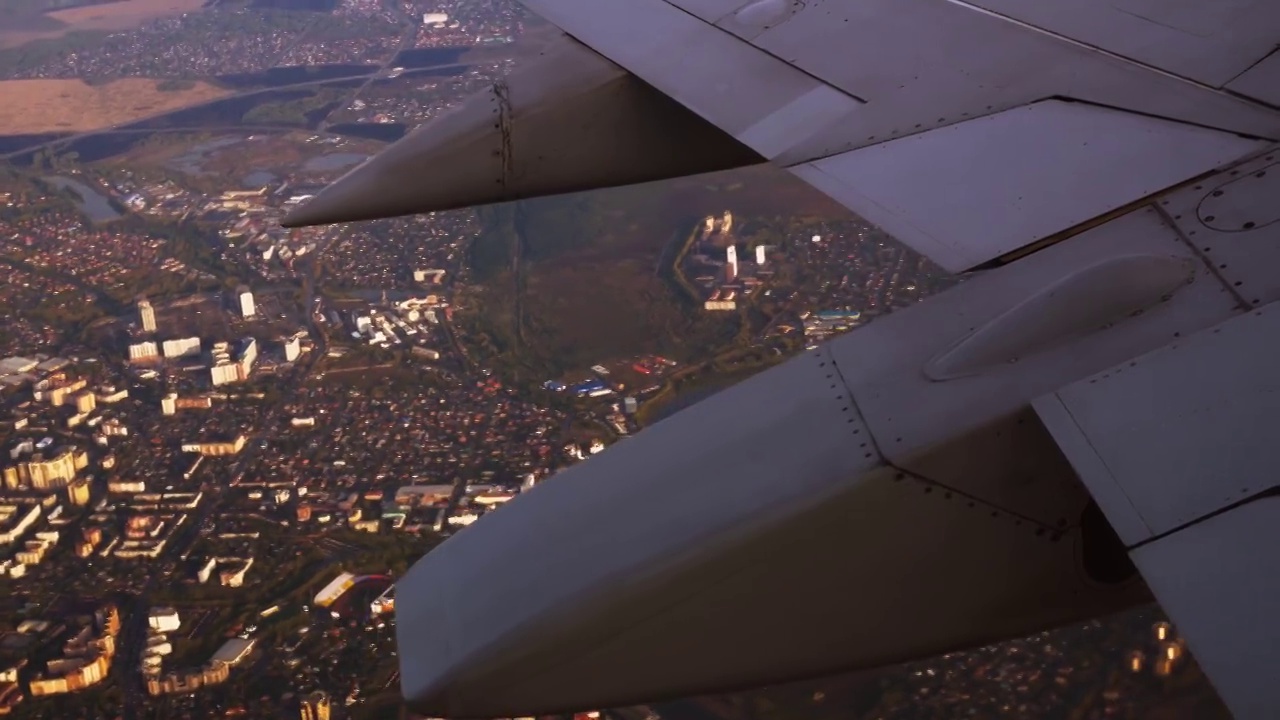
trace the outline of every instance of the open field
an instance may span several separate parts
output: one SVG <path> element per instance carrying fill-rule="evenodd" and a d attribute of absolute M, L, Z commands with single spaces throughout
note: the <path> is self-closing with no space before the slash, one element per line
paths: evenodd
<path fill-rule="evenodd" d="M 0 106 L 0 135 L 35 134 L 53 132 L 80 132 L 113 126 L 212 100 L 225 95 L 229 92 L 204 82 L 196 82 L 189 89 L 165 91 L 159 89 L 157 80 L 141 78 L 125 78 L 103 85 L 91 86 L 78 79 L 41 79 L 0 81 L 0 94 L 5 100 Z"/>
<path fill-rule="evenodd" d="M 31 18 L 29 22 L 5 23 L 8 27 L 0 27 L 0 49 L 15 47 L 37 40 L 55 39 L 75 31 L 91 31 L 112 32 L 131 29 L 151 20 L 201 10 L 205 0 L 123 0 L 118 2 L 78 7 L 55 11 Z"/>

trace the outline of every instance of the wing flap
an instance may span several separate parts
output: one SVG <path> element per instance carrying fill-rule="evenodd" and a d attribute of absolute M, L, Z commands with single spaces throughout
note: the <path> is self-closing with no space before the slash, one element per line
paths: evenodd
<path fill-rule="evenodd" d="M 741 20 L 759 1 L 717 20 L 715 27 L 867 103 L 846 139 L 863 145 L 1054 97 L 1065 97 L 1242 133 L 1275 138 L 1280 126 L 1276 114 L 1216 89 L 1061 36 L 962 3 L 933 0 L 862 0 L 842 3 L 806 3 L 802 9 L 755 27 Z M 1270 47 L 1256 51 L 1224 81 L 1264 56 Z M 1063 12 L 1078 12 L 1080 3 L 1070 3 Z M 1034 8 L 1062 3 L 1020 3 Z M 637 0 L 634 4 L 660 3 L 656 0 Z M 1277 33 L 1264 34 L 1274 43 Z M 555 0 L 534 0 L 545 5 Z"/>
<path fill-rule="evenodd" d="M 1236 718 L 1271 718 L 1280 703 L 1280 689 L 1274 682 L 1275 667 L 1280 666 L 1280 625 L 1273 614 L 1280 592 L 1275 555 L 1280 529 L 1280 447 L 1276 444 L 1275 418 L 1280 415 L 1280 380 L 1274 372 L 1274 359 L 1280 352 L 1280 306 L 1273 304 L 1236 317 L 1066 387 L 1035 402 L 1037 412 L 1116 531 L 1160 603 L 1182 630 L 1201 665 Z"/>
<path fill-rule="evenodd" d="M 792 172 L 953 273 L 963 271 L 1127 205 L 1262 148 L 1265 144 L 1226 133 L 1091 105 L 1050 100 L 798 165 Z"/>
<path fill-rule="evenodd" d="M 1229 90 L 1275 106 L 1280 106 L 1280 50 L 1272 53 L 1231 81 L 1227 86 Z"/>
<path fill-rule="evenodd" d="M 1221 87 L 1274 49 L 1280 30 L 1280 6 L 1271 0 L 1077 0 L 1070 3 L 1015 0 L 968 0 L 964 4 L 982 8 L 1053 33 L 1213 87 Z"/>
<path fill-rule="evenodd" d="M 1159 602 L 1172 619 L 1236 720 L 1272 720 L 1280 703 L 1280 692 L 1275 681 L 1275 671 L 1280 665 L 1280 624 L 1274 611 L 1280 599 L 1280 573 L 1276 572 L 1276 548 L 1280 546 L 1280 497 L 1269 497 L 1217 516 L 1133 551 L 1132 558 Z"/>

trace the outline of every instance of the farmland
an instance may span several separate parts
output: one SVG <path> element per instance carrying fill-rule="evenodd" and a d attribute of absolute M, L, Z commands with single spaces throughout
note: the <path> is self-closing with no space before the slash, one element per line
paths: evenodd
<path fill-rule="evenodd" d="M 0 135 L 55 132 L 80 132 L 117 125 L 150 116 L 209 101 L 225 95 L 227 91 L 204 82 L 193 82 L 179 89 L 165 90 L 162 81 L 143 78 L 124 78 L 104 84 L 90 85 L 78 79 L 44 79 L 0 81 L 0 96 L 6 100 L 0 106 Z"/>

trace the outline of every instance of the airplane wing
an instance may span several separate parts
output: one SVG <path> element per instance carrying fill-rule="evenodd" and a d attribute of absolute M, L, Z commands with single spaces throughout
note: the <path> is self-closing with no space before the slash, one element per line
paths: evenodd
<path fill-rule="evenodd" d="M 958 272 L 1075 231 L 1094 219 L 1196 177 L 1238 156 L 1247 139 L 1280 136 L 1280 121 L 1268 103 L 1280 103 L 1275 6 L 1266 0 L 1182 0 L 1087 0 L 1084 4 L 1003 0 L 865 0 L 861 1 L 733 0 L 532 0 L 524 4 L 568 33 L 534 62 L 352 172 L 286 219 L 286 225 L 305 225 L 435 210 L 718 170 L 768 160 L 789 170 L 950 271 Z"/>
<path fill-rule="evenodd" d="M 1180 626 L 1202 665 L 1237 718 L 1264 718 L 1280 705 L 1280 625 L 1268 611 L 1280 598 L 1275 567 L 1278 390 L 1271 367 L 1280 347 L 1280 145 L 1280 4 L 1259 0 L 527 0 L 526 5 L 564 31 L 542 57 L 358 167 L 285 219 L 292 226 L 414 213 L 651 180 L 766 161 L 780 165 L 952 272 L 987 268 L 945 293 L 859 329 L 715 396 L 560 474 L 430 553 L 399 582 L 398 628 L 405 698 L 419 711 L 451 717 L 522 715 L 618 705 L 878 666 L 1041 630 L 1157 598 Z"/>

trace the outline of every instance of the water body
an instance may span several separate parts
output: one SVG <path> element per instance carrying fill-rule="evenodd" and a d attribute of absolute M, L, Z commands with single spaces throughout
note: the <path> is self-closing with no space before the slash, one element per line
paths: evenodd
<path fill-rule="evenodd" d="M 242 180 L 242 184 L 250 188 L 259 188 L 271 185 L 278 181 L 277 176 L 270 172 L 262 170 L 257 170 L 245 176 Z"/>
<path fill-rule="evenodd" d="M 244 138 L 236 136 L 226 136 L 217 138 L 192 146 L 183 154 L 170 160 L 167 164 L 170 167 L 191 175 L 202 175 L 207 174 L 203 167 L 203 163 L 207 155 L 216 150 L 242 142 Z"/>
<path fill-rule="evenodd" d="M 0 154 L 16 152 L 25 148 L 39 146 L 69 136 L 69 133 L 46 133 L 44 134 L 27 134 L 0 136 Z"/>
<path fill-rule="evenodd" d="M 81 198 L 80 207 L 93 222 L 102 222 L 117 219 L 123 216 L 116 211 L 107 198 L 92 188 L 76 180 L 60 176 L 51 176 L 43 179 L 49 183 L 57 187 L 71 190 Z"/>
<path fill-rule="evenodd" d="M 733 380 L 713 381 L 709 384 L 687 392 L 680 393 L 670 400 L 664 403 L 659 411 L 655 413 L 650 423 L 664 419 L 680 411 L 705 400 L 736 383 L 738 379 Z"/>
<path fill-rule="evenodd" d="M 329 126 L 327 130 L 331 133 L 386 142 L 395 142 L 405 135 L 407 128 L 403 123 L 345 123 Z"/>
<path fill-rule="evenodd" d="M 441 65 L 449 65 L 458 63 L 460 58 L 471 47 L 447 47 L 445 48 L 419 48 L 404 50 L 397 54 L 391 65 L 408 69 L 419 68 L 426 68 Z"/>
<path fill-rule="evenodd" d="M 128 133 L 105 133 L 80 138 L 68 144 L 58 151 L 62 153 L 73 151 L 78 153 L 80 163 L 92 163 L 125 153 L 148 138 L 150 134 Z"/>
<path fill-rule="evenodd" d="M 313 172 L 336 170 L 355 165 L 366 160 L 370 156 L 359 153 L 331 153 L 308 159 L 302 166 L 302 170 Z"/>
<path fill-rule="evenodd" d="M 237 89 L 246 89 L 260 87 L 276 87 L 325 80 L 356 77 L 365 77 L 375 72 L 379 66 L 363 64 L 332 64 L 328 65 L 275 67 L 261 72 L 233 74 L 218 76 L 217 80 L 221 83 Z"/>
<path fill-rule="evenodd" d="M 312 110 L 304 114 L 306 122 L 305 127 L 309 129 L 316 129 L 325 118 L 342 104 L 340 101 L 334 101 L 314 110 Z"/>

